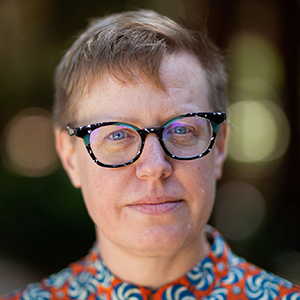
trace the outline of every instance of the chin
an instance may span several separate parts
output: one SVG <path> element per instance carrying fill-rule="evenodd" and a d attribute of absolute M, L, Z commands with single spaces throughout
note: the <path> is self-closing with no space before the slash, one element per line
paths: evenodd
<path fill-rule="evenodd" d="M 145 231 L 139 234 L 135 233 L 134 238 L 127 242 L 127 248 L 141 255 L 150 256 L 154 257 L 164 255 L 170 255 L 175 253 L 185 247 L 193 238 L 190 233 L 188 229 L 176 228 L 173 226 L 158 226 Z"/>

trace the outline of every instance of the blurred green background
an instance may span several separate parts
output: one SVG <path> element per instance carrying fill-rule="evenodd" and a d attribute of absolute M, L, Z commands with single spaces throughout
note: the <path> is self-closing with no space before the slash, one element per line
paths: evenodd
<path fill-rule="evenodd" d="M 138 8 L 150 8 L 174 18 L 188 20 L 199 19 L 206 20 L 209 31 L 217 45 L 226 53 L 230 77 L 229 94 L 230 103 L 229 114 L 231 137 L 229 144 L 229 156 L 225 166 L 224 175 L 218 186 L 216 205 L 210 223 L 218 228 L 227 239 L 235 252 L 263 268 L 300 283 L 300 158 L 299 133 L 300 129 L 298 81 L 299 59 L 299 0 L 143 0 L 80 1 L 76 0 L 0 0 L 0 7 L 0 247 L 0 294 L 6 292 L 59 270 L 85 255 L 95 240 L 93 225 L 86 212 L 80 192 L 72 187 L 58 160 L 54 150 L 51 117 L 53 94 L 52 82 L 54 70 L 64 52 L 71 44 L 78 32 L 84 28 L 88 19 L 109 13 Z"/>

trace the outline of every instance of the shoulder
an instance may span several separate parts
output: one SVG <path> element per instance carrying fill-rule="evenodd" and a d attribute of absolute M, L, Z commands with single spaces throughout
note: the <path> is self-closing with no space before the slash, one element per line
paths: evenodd
<path fill-rule="evenodd" d="M 8 295 L 0 296 L 0 300 L 16 300 L 20 299 L 25 300 L 44 300 L 89 299 L 101 299 L 103 293 L 112 290 L 111 286 L 115 284 L 118 280 L 113 276 L 102 261 L 99 255 L 99 250 L 96 244 L 89 252 L 87 256 L 75 263 L 57 273 L 45 278 L 39 282 L 31 284 L 21 289 L 15 291 Z"/>
<path fill-rule="evenodd" d="M 73 299 L 78 299 L 80 295 L 79 294 L 86 290 L 91 292 L 92 290 L 91 285 L 88 289 L 84 286 L 90 284 L 93 280 L 94 276 L 92 270 L 88 267 L 87 262 L 87 256 L 77 262 L 72 264 L 68 267 L 43 279 L 39 282 L 33 283 L 26 286 L 11 293 L 6 295 L 0 296 L 0 300 L 13 300 L 22 299 L 26 300 L 35 299 L 51 300 L 60 299 L 66 299 L 67 293 L 69 297 L 73 295 Z"/>
<path fill-rule="evenodd" d="M 75 270 L 71 267 L 61 270 L 61 271 L 50 276 L 38 282 L 30 284 L 9 294 L 2 296 L 0 296 L 0 300 L 4 300 L 5 299 L 9 300 L 22 299 L 43 299 L 43 300 L 55 298 L 56 299 L 63 299 L 64 297 L 63 291 L 65 290 L 65 287 L 70 286 L 71 280 L 72 282 L 72 277 L 77 276 Z"/>
<path fill-rule="evenodd" d="M 211 253 L 209 255 L 213 263 L 213 272 L 215 276 L 213 284 L 213 294 L 218 295 L 217 299 L 264 299 L 271 300 L 275 299 L 292 300 L 300 300 L 300 286 L 292 282 L 275 275 L 256 266 L 248 262 L 242 258 L 234 254 L 225 240 L 215 229 L 209 228 L 210 232 L 213 234 L 214 240 Z"/>
<path fill-rule="evenodd" d="M 239 261 L 238 263 L 232 264 L 229 267 L 227 275 L 220 279 L 217 285 L 226 289 L 228 296 L 230 295 L 229 299 L 235 299 L 235 297 L 246 297 L 246 299 L 266 299 L 270 300 L 274 299 L 295 300 L 300 300 L 300 286 L 264 270 L 246 261 Z"/>

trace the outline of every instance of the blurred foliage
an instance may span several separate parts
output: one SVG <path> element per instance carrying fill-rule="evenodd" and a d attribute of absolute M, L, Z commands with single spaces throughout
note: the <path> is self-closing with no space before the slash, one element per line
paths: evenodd
<path fill-rule="evenodd" d="M 72 187 L 64 171 L 60 169 L 51 175 L 39 178 L 27 178 L 12 174 L 6 171 L 2 165 L 0 180 L 1 199 L 0 206 L 0 230 L 1 244 L 0 253 L 5 256 L 14 257 L 18 257 L 44 269 L 46 273 L 56 271 L 68 263 L 77 259 L 86 254 L 87 250 L 92 244 L 95 239 L 93 225 L 85 209 L 80 192 Z"/>

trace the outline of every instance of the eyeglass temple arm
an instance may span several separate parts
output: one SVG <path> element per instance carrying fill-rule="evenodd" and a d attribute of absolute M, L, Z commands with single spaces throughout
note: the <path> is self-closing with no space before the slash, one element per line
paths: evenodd
<path fill-rule="evenodd" d="M 67 126 L 66 128 L 67 132 L 70 135 L 68 136 L 72 136 L 74 135 L 83 139 L 85 144 L 85 146 L 91 145 L 90 144 L 90 136 L 91 135 L 87 134 L 83 136 L 80 136 L 76 134 L 75 130 L 71 126 Z"/>
<path fill-rule="evenodd" d="M 73 128 L 70 126 L 66 126 L 67 133 L 71 136 L 75 135 L 75 133 L 74 128 Z"/>

